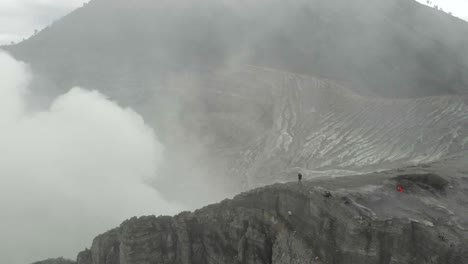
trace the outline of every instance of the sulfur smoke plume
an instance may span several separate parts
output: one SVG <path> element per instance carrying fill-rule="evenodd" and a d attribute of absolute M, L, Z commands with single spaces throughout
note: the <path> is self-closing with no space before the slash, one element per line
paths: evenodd
<path fill-rule="evenodd" d="M 0 225 L 2 262 L 11 264 L 28 263 L 53 256 L 75 257 L 76 250 L 89 246 L 94 235 L 116 226 L 123 220 L 135 215 L 154 214 L 171 214 L 181 210 L 180 206 L 164 201 L 156 190 L 145 184 L 145 179 L 154 178 L 157 167 L 162 161 L 162 147 L 155 138 L 153 132 L 139 115 L 130 109 L 124 109 L 98 92 L 75 88 L 55 99 L 47 110 L 30 112 L 26 102 L 27 88 L 31 75 L 27 65 L 16 61 L 4 53 L 0 53 L 0 214 Z"/>

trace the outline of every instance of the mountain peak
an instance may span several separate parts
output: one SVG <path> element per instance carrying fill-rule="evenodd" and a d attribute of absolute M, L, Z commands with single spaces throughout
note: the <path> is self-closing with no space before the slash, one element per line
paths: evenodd
<path fill-rule="evenodd" d="M 415 97 L 442 94 L 467 93 L 468 58 L 464 54 L 468 44 L 468 23 L 432 9 L 411 0 L 385 1 L 367 1 L 323 0 L 307 1 L 303 0 L 287 1 L 257 1 L 249 4 L 249 8 L 235 4 L 210 0 L 195 3 L 190 1 L 131 1 L 114 1 L 94 0 L 25 42 L 8 48 L 13 54 L 44 70 L 56 72 L 65 69 L 82 73 L 90 63 L 103 70 L 138 63 L 152 68 L 156 74 L 166 75 L 170 72 L 217 68 L 235 60 L 304 74 L 326 76 L 351 83 L 355 87 L 362 87 L 372 94 L 393 97 Z"/>

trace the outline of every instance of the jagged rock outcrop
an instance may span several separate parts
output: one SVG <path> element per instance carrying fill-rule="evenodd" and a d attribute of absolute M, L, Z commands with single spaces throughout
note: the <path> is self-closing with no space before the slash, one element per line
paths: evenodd
<path fill-rule="evenodd" d="M 77 262 L 80 263 L 92 263 L 92 259 L 91 250 L 87 249 L 78 254 L 77 258 Z"/>
<path fill-rule="evenodd" d="M 175 263 L 207 264 L 212 263 L 272 263 L 276 264 L 335 263 L 377 263 L 382 264 L 425 263 L 468 263 L 468 174 L 467 165 L 468 157 L 465 153 L 451 159 L 423 166 L 417 166 L 391 171 L 331 179 L 326 177 L 300 183 L 277 184 L 244 193 L 232 199 L 192 212 L 185 212 L 173 217 L 161 217 L 149 216 L 129 219 L 115 229 L 96 237 L 90 250 L 80 253 L 77 264 L 118 264 Z M 397 185 L 403 185 L 404 193 L 396 190 Z"/>

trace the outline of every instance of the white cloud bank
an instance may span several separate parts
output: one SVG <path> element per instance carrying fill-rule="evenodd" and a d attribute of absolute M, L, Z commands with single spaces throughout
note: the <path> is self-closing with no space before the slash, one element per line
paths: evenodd
<path fill-rule="evenodd" d="M 118 225 L 121 221 L 134 215 L 176 213 L 180 208 L 163 200 L 155 190 L 144 184 L 144 179 L 154 177 L 157 165 L 162 159 L 162 146 L 156 141 L 153 133 L 140 116 L 130 109 L 123 109 L 97 92 L 74 88 L 54 101 L 47 111 L 37 112 L 26 112 L 25 97 L 30 74 L 27 66 L 13 59 L 4 53 L 0 53 L 0 257 L 1 263 L 23 264 L 51 257 L 63 256 L 74 258 L 77 252 L 90 244 L 94 236 Z"/>

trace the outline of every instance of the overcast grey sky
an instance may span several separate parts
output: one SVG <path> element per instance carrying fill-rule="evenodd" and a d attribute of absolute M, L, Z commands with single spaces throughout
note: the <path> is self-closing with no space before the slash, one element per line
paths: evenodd
<path fill-rule="evenodd" d="M 35 29 L 41 29 L 51 23 L 55 20 L 60 18 L 89 0 L 0 0 L 0 44 L 8 44 L 13 41 L 17 42 L 32 35 Z M 436 4 L 448 12 L 452 12 L 456 16 L 468 20 L 468 0 L 432 0 L 433 4 Z M 426 0 L 417 0 L 422 3 L 426 3 Z"/>
<path fill-rule="evenodd" d="M 7 44 L 13 41 L 17 42 L 32 35 L 35 29 L 41 29 L 78 7 L 89 1 L 90 0 L 0 0 L 0 44 Z"/>
<path fill-rule="evenodd" d="M 452 12 L 454 16 L 456 16 L 468 21 L 468 0 L 429 0 L 432 2 L 431 6 L 437 5 L 447 12 Z M 419 2 L 426 4 L 427 0 L 416 0 Z"/>

